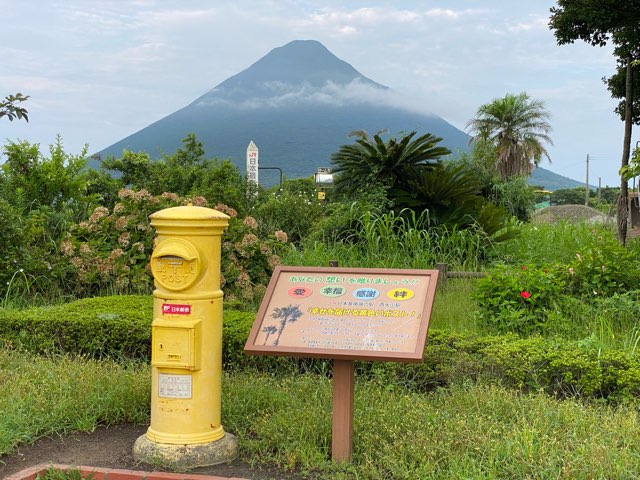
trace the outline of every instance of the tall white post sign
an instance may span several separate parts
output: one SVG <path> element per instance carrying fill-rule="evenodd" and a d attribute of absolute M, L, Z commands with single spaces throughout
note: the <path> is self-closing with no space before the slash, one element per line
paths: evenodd
<path fill-rule="evenodd" d="M 248 182 L 253 182 L 257 187 L 258 183 L 259 155 L 259 152 L 257 147 L 253 141 L 250 142 L 247 148 L 246 157 L 246 174 Z"/>

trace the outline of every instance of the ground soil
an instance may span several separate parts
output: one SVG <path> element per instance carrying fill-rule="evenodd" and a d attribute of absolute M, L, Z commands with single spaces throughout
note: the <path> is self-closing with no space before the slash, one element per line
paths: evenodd
<path fill-rule="evenodd" d="M 146 431 L 147 426 L 129 425 L 102 427 L 91 433 L 78 433 L 62 437 L 56 436 L 41 439 L 32 444 L 20 447 L 8 455 L 0 456 L 0 480 L 31 466 L 51 463 L 149 471 L 158 470 L 151 465 L 137 462 L 134 458 L 132 451 L 135 440 Z M 296 480 L 302 477 L 266 468 L 253 468 L 245 461 L 239 459 L 227 464 L 193 469 L 192 473 L 245 478 L 253 480 L 282 479 Z"/>

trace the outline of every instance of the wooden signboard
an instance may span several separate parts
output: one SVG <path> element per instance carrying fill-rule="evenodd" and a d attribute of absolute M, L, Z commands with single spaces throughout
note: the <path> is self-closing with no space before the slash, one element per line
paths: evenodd
<path fill-rule="evenodd" d="M 374 269 L 327 267 L 300 267 L 278 266 L 275 270 L 245 346 L 245 352 L 254 354 L 328 358 L 340 360 L 368 360 L 414 362 L 422 361 L 438 274 L 438 270 Z"/>

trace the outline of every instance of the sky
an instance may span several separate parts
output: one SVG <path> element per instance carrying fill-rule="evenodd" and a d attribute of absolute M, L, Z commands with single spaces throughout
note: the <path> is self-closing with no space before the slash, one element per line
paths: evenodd
<path fill-rule="evenodd" d="M 39 143 L 44 154 L 59 134 L 67 153 L 79 154 L 86 143 L 90 153 L 97 152 L 181 108 L 231 76 L 250 66 L 271 50 L 297 39 L 318 41 L 365 76 L 394 90 L 415 108 L 437 114 L 462 131 L 481 105 L 511 93 L 526 92 L 531 97 L 543 101 L 551 116 L 553 145 L 546 145 L 552 162 L 544 160 L 540 166 L 578 181 L 585 181 L 587 155 L 589 159 L 589 184 L 618 186 L 624 124 L 613 111 L 618 101 L 613 100 L 601 79 L 615 72 L 616 64 L 611 47 L 593 47 L 582 42 L 559 47 L 548 25 L 552 0 L 375 1 L 267 0 L 102 1 L 92 0 L 0 0 L 2 15 L 0 34 L 0 98 L 19 92 L 31 96 L 24 105 L 29 111 L 29 122 L 0 118 L 0 135 L 3 146 L 7 140 Z M 632 147 L 640 136 L 634 131 Z"/>

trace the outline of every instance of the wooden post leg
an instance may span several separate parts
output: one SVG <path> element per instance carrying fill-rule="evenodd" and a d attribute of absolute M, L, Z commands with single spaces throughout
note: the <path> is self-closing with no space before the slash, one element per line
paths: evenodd
<path fill-rule="evenodd" d="M 354 361 L 350 360 L 340 360 L 334 359 L 333 364 L 333 408 L 332 431 L 332 460 L 336 462 L 340 462 L 344 461 L 349 462 L 351 458 L 353 433 L 354 395 Z"/>

